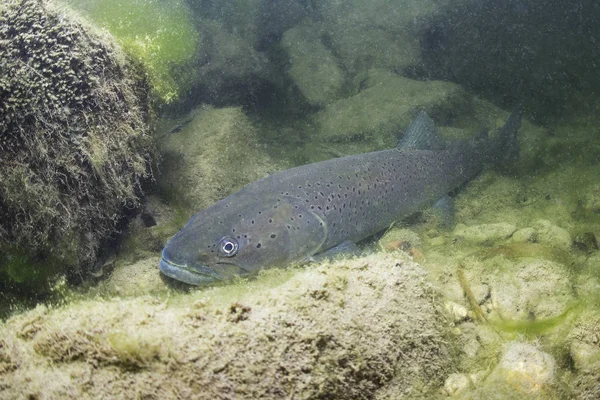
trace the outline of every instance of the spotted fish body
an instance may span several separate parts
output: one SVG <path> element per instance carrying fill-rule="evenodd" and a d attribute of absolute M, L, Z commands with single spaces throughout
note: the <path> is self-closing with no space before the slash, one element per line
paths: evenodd
<path fill-rule="evenodd" d="M 347 241 L 357 242 L 388 227 L 391 223 L 431 204 L 479 173 L 486 164 L 499 162 L 517 153 L 516 134 L 519 127 L 522 111 L 518 107 L 495 138 L 482 137 L 441 147 L 434 124 L 424 112 L 419 115 L 405 134 L 398 148 L 338 158 L 281 171 L 253 183 L 193 216 L 183 229 L 168 242 L 163 251 L 160 268 L 165 275 L 190 284 L 199 285 L 254 273 L 262 269 L 304 260 Z"/>

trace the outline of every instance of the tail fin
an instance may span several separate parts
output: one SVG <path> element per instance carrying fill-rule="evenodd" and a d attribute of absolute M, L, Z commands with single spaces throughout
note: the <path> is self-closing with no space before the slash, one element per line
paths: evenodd
<path fill-rule="evenodd" d="M 521 126 L 521 121 L 524 109 L 522 102 L 519 102 L 514 108 L 507 120 L 500 130 L 498 136 L 501 142 L 501 151 L 503 153 L 500 159 L 501 162 L 517 161 L 519 157 L 519 148 L 517 140 L 517 135 L 518 131 Z"/>

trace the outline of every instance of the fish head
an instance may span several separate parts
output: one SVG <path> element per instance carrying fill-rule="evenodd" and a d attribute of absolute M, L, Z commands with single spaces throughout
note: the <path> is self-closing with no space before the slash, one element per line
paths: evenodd
<path fill-rule="evenodd" d="M 282 196 L 270 198 L 242 198 L 231 196 L 193 216 L 180 232 L 170 239 L 163 250 L 160 265 L 161 272 L 169 277 L 194 285 L 203 285 L 231 279 L 237 276 L 247 276 L 255 273 L 261 269 L 280 266 L 307 258 L 319 251 L 326 238 L 326 226 L 322 217 L 296 199 L 286 198 Z"/>

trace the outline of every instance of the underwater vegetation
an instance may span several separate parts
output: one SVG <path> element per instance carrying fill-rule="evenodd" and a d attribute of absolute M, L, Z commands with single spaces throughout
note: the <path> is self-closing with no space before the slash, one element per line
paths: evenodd
<path fill-rule="evenodd" d="M 107 29 L 129 55 L 142 64 L 153 92 L 162 102 L 169 103 L 178 99 L 187 91 L 190 84 L 190 68 L 199 47 L 201 39 L 190 18 L 188 9 L 184 1 L 113 0 L 64 0 L 70 7 L 81 12 L 99 27 Z"/>

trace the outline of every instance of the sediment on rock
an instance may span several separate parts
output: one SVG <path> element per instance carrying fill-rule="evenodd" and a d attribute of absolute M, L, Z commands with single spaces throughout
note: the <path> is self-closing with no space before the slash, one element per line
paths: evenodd
<path fill-rule="evenodd" d="M 26 394 L 51 398 L 107 398 L 118 392 L 124 397 L 223 399 L 255 398 L 270 399 L 288 398 L 343 399 L 369 398 L 395 375 L 401 377 L 402 393 L 425 393 L 440 387 L 454 360 L 445 317 L 435 290 L 427 283 L 425 271 L 401 254 L 371 256 L 310 267 L 303 270 L 270 270 L 254 281 L 205 290 L 163 301 L 146 297 L 118 300 L 80 302 L 63 309 L 37 309 L 13 318 L 1 325 L 0 397 L 10 399 Z"/>

